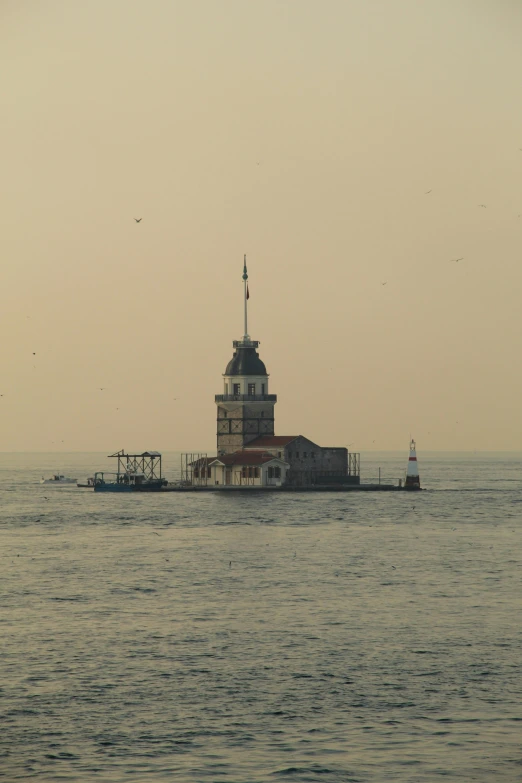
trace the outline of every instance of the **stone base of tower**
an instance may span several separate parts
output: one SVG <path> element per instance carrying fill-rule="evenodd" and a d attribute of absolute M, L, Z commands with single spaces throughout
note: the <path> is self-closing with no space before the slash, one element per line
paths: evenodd
<path fill-rule="evenodd" d="M 229 454 L 244 448 L 251 442 L 262 435 L 272 435 L 274 431 L 274 405 L 277 398 L 276 395 L 257 395 L 259 400 L 249 400 L 245 402 L 232 399 L 228 401 L 225 395 L 216 395 L 216 401 L 218 405 L 217 418 L 217 455 Z"/>

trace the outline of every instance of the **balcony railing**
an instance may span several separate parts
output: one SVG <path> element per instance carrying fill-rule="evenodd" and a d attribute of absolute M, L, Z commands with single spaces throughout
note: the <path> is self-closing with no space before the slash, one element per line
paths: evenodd
<path fill-rule="evenodd" d="M 263 394 L 261 395 L 257 394 L 242 394 L 238 395 L 215 395 L 215 402 L 231 402 L 235 401 L 244 402 L 277 402 L 277 395 L 273 394 Z"/>

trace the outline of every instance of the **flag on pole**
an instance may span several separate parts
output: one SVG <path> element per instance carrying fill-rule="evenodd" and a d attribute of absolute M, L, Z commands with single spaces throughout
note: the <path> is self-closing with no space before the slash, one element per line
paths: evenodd
<path fill-rule="evenodd" d="M 246 291 L 246 298 L 248 301 L 249 297 L 249 289 L 248 284 L 247 282 Z"/>

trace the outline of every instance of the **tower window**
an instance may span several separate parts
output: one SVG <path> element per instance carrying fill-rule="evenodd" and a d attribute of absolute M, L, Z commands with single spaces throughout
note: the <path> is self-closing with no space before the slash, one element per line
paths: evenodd
<path fill-rule="evenodd" d="M 265 384 L 263 384 L 265 383 L 261 384 L 261 394 L 264 395 L 265 393 Z"/>
<path fill-rule="evenodd" d="M 234 385 L 233 383 L 233 393 L 236 397 L 236 395 L 240 395 L 240 385 L 239 383 L 235 383 Z"/>
<path fill-rule="evenodd" d="M 299 459 L 299 453 L 300 452 L 296 451 L 296 459 Z"/>
<path fill-rule="evenodd" d="M 307 452 L 304 452 L 303 454 L 303 458 L 306 459 L 307 457 Z"/>
<path fill-rule="evenodd" d="M 255 394 L 255 383 L 249 383 L 248 386 L 248 395 L 250 396 L 254 396 Z"/>

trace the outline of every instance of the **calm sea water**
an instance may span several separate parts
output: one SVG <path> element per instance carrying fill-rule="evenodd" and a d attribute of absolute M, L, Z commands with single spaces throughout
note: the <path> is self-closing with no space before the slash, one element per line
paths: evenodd
<path fill-rule="evenodd" d="M 419 455 L 424 493 L 265 495 L 182 494 L 110 496 L 70 487 L 39 486 L 39 476 L 59 470 L 82 478 L 107 465 L 102 454 L 0 455 L 0 777 L 8 781 L 212 781 L 228 783 L 388 781 L 517 781 L 522 779 L 521 581 L 522 454 Z M 399 477 L 404 471 L 407 454 L 364 457 L 365 476 Z M 179 457 L 167 454 L 166 474 L 174 476 Z"/>

